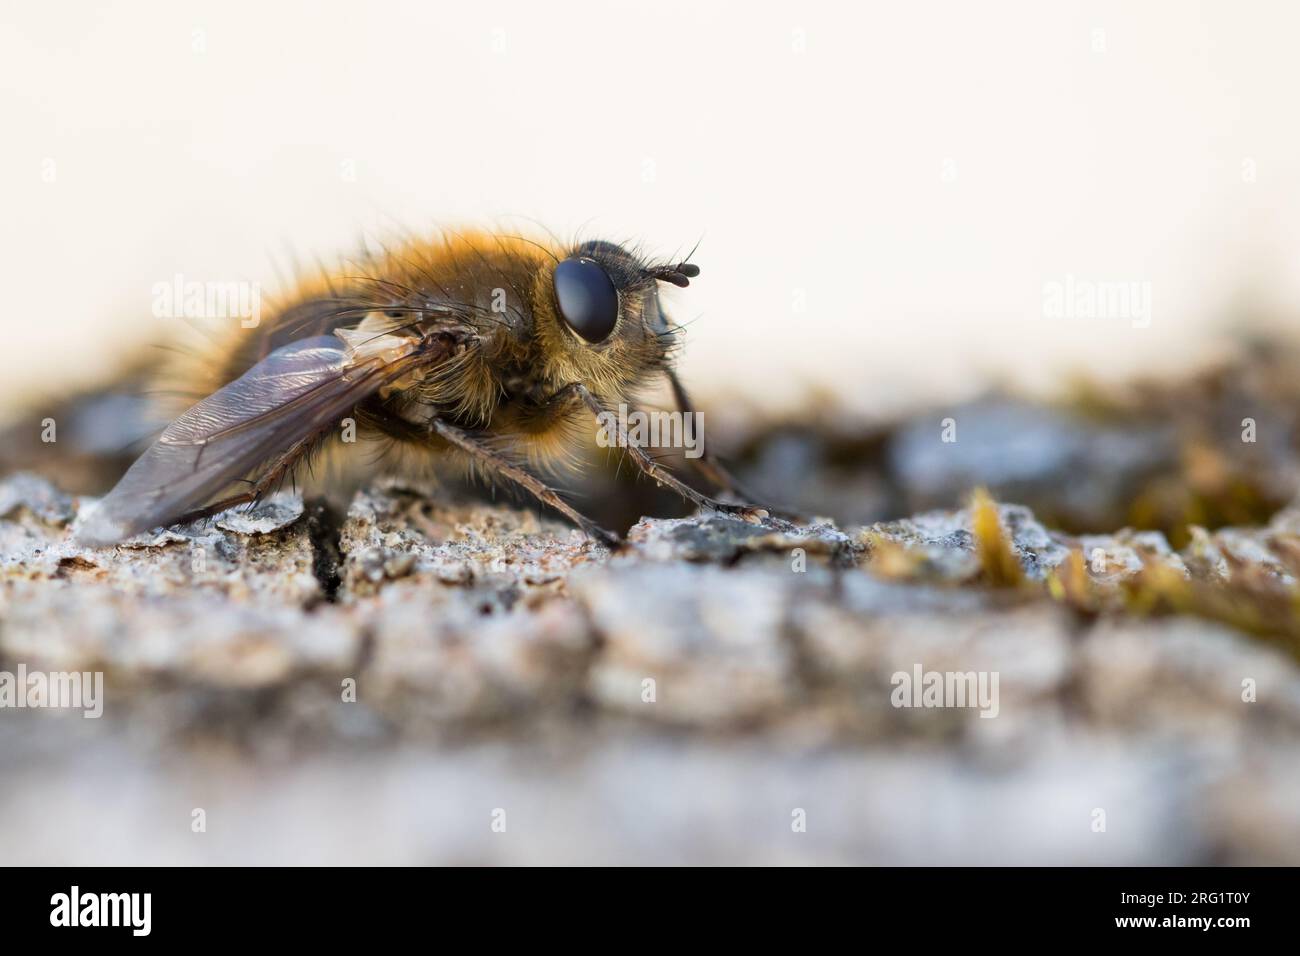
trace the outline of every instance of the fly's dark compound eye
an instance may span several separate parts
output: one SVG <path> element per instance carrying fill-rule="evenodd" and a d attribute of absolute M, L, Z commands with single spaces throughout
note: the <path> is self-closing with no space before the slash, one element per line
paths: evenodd
<path fill-rule="evenodd" d="M 589 258 L 579 256 L 565 259 L 554 268 L 554 288 L 561 315 L 572 330 L 590 343 L 598 343 L 607 338 L 614 328 L 618 315 L 618 294 L 610 277 L 597 262 Z"/>

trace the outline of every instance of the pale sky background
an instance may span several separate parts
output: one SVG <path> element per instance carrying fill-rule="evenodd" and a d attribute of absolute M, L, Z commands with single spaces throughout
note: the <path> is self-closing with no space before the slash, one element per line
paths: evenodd
<path fill-rule="evenodd" d="M 359 234 L 530 217 L 554 229 L 639 238 L 664 253 L 701 242 L 702 278 L 676 297 L 678 319 L 692 319 L 683 368 L 700 395 L 736 394 L 780 408 L 817 386 L 874 409 L 958 394 L 997 376 L 1039 389 L 1078 369 L 1112 376 L 1173 369 L 1219 349 L 1214 334 L 1247 292 L 1263 310 L 1289 320 L 1300 308 L 1300 67 L 1297 4 L 1250 2 L 767 3 L 257 2 L 2 3 L 0 7 L 0 267 L 6 298 L 0 366 L 0 406 L 44 383 L 75 382 L 144 347 L 174 337 L 176 321 L 151 316 L 151 287 L 179 273 L 196 280 L 260 282 L 270 290 L 286 250 L 324 259 L 352 248 Z M 1044 317 L 1044 285 L 1065 280 L 1148 282 L 1153 304 L 1149 329 L 1116 319 Z"/>

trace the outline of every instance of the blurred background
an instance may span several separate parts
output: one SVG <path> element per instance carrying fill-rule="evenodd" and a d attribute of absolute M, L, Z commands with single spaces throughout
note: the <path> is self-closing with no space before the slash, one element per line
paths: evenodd
<path fill-rule="evenodd" d="M 566 3 L 562 12 L 528 3 L 157 2 L 4 4 L 0 20 L 0 107 L 7 145 L 0 157 L 0 261 L 9 298 L 0 366 L 0 401 L 94 375 L 178 335 L 177 320 L 151 317 L 151 287 L 178 274 L 201 281 L 252 281 L 272 292 L 291 264 L 352 251 L 360 237 L 480 222 L 636 239 L 665 254 L 699 243 L 703 279 L 675 299 L 677 318 L 692 322 L 683 365 L 696 391 L 782 409 L 818 390 L 872 412 L 969 395 L 990 380 L 1046 391 L 1080 369 L 1107 380 L 1183 367 L 1219 353 L 1225 328 L 1293 314 L 1300 292 L 1300 133 L 1289 119 L 1298 76 L 1291 48 L 1300 12 L 1287 2 L 885 3 Z M 1093 315 L 1046 316 L 1045 288 L 1074 281 L 1142 283 L 1151 300 L 1149 324 Z"/>

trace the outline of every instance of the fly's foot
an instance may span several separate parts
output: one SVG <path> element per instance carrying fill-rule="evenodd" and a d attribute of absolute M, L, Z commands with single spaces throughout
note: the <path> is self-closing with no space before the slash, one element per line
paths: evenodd
<path fill-rule="evenodd" d="M 756 506 L 740 504 L 734 504 L 712 501 L 708 506 L 712 511 L 737 517 L 750 524 L 762 524 L 764 520 L 770 516 L 767 510 Z"/>
<path fill-rule="evenodd" d="M 587 536 L 605 547 L 612 552 L 618 552 L 623 550 L 625 546 L 625 541 L 620 535 L 592 523 L 583 525 L 582 529 Z"/>

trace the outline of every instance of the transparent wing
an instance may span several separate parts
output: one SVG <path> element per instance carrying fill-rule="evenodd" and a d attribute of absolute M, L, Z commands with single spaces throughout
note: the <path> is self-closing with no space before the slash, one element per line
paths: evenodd
<path fill-rule="evenodd" d="M 330 431 L 360 401 L 409 371 L 421 348 L 414 338 L 386 349 L 367 349 L 364 354 L 334 335 L 312 337 L 277 349 L 244 374 L 197 404 L 174 421 L 128 471 L 77 530 L 78 540 L 91 545 L 111 544 L 151 528 L 169 524 L 202 509 L 235 482 L 260 473 Z"/>

